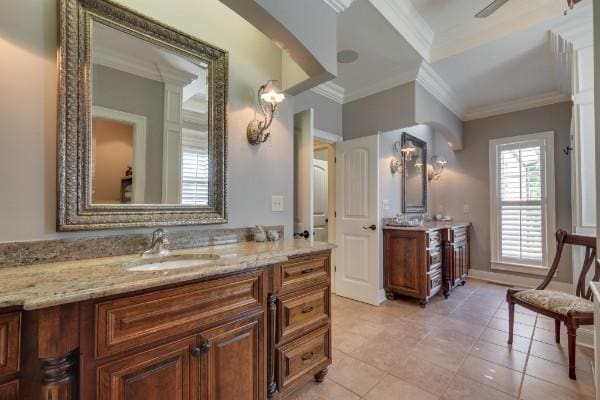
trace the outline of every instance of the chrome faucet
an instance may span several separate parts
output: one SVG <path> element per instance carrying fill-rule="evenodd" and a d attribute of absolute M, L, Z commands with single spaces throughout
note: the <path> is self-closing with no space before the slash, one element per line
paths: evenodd
<path fill-rule="evenodd" d="M 150 255 L 166 256 L 169 252 L 168 246 L 169 242 L 166 235 L 168 232 L 161 228 L 159 228 L 153 232 L 152 241 L 149 249 L 145 250 L 141 253 L 141 256 Z"/>

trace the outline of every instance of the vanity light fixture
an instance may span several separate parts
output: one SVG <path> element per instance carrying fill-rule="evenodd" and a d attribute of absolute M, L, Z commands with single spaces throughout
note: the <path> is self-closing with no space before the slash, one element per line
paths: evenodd
<path fill-rule="evenodd" d="M 278 104 L 282 102 L 285 98 L 281 88 L 280 82 L 276 80 L 270 80 L 258 89 L 258 102 L 262 110 L 264 117 L 264 121 L 254 120 L 249 123 L 247 129 L 247 137 L 250 144 L 257 145 L 265 142 L 270 136 L 270 132 L 267 131 L 276 115 Z"/>
<path fill-rule="evenodd" d="M 444 156 L 433 155 L 431 159 L 431 163 L 428 166 L 428 180 L 430 181 L 434 180 L 438 180 L 441 176 L 447 163 L 447 161 Z"/>
<path fill-rule="evenodd" d="M 401 151 L 403 156 L 405 160 L 409 161 L 412 160 L 412 154 L 416 151 L 416 147 L 414 146 L 413 142 L 409 140 L 401 147 Z"/>
<path fill-rule="evenodd" d="M 402 170 L 403 161 L 412 161 L 412 155 L 416 150 L 416 148 L 412 141 L 408 140 L 403 146 L 400 141 L 394 142 L 393 147 L 395 157 L 391 159 L 390 165 L 390 169 L 393 174 Z"/>

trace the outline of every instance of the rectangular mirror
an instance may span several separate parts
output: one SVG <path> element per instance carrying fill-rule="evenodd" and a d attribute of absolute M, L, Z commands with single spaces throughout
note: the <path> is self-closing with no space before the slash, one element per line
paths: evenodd
<path fill-rule="evenodd" d="M 427 213 L 427 143 L 405 132 L 402 135 L 402 148 L 408 147 L 410 151 L 405 152 L 403 174 L 403 213 Z"/>
<path fill-rule="evenodd" d="M 103 0 L 66 0 L 60 3 L 60 56 L 61 78 L 60 82 L 59 201 L 59 230 L 97 229 L 121 227 L 226 223 L 226 128 L 227 52 L 210 45 L 111 2 Z"/>

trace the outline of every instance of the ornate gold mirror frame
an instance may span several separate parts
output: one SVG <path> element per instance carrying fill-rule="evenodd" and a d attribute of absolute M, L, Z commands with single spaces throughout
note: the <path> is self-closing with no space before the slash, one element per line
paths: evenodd
<path fill-rule="evenodd" d="M 59 69 L 58 128 L 58 172 L 57 180 L 58 202 L 57 221 L 58 229 L 62 231 L 105 229 L 150 226 L 213 224 L 227 223 L 226 190 L 227 142 L 226 114 L 228 83 L 228 56 L 227 52 L 107 0 L 59 0 L 59 41 L 58 64 Z M 209 185 L 207 206 L 197 206 L 166 204 L 132 204 L 104 205 L 92 204 L 91 159 L 91 31 L 93 22 L 98 22 L 207 65 L 208 73 L 208 103 Z"/>

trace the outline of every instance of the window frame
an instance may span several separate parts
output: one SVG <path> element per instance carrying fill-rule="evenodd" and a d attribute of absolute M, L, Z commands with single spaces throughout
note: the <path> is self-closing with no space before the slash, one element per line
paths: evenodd
<path fill-rule="evenodd" d="M 491 253 L 491 270 L 497 270 L 508 271 L 539 275 L 546 275 L 555 254 L 555 246 L 553 245 L 554 233 L 556 229 L 555 181 L 554 165 L 555 163 L 554 142 L 555 131 L 548 131 L 537 133 L 520 135 L 489 140 L 489 164 L 490 186 L 490 231 Z M 542 219 L 546 221 L 543 242 L 544 251 L 542 265 L 535 265 L 501 260 L 499 242 L 501 225 L 499 221 L 500 215 L 500 184 L 498 164 L 498 147 L 504 145 L 525 143 L 534 142 L 540 143 L 544 152 L 544 175 L 542 184 L 544 188 L 542 204 Z"/>

